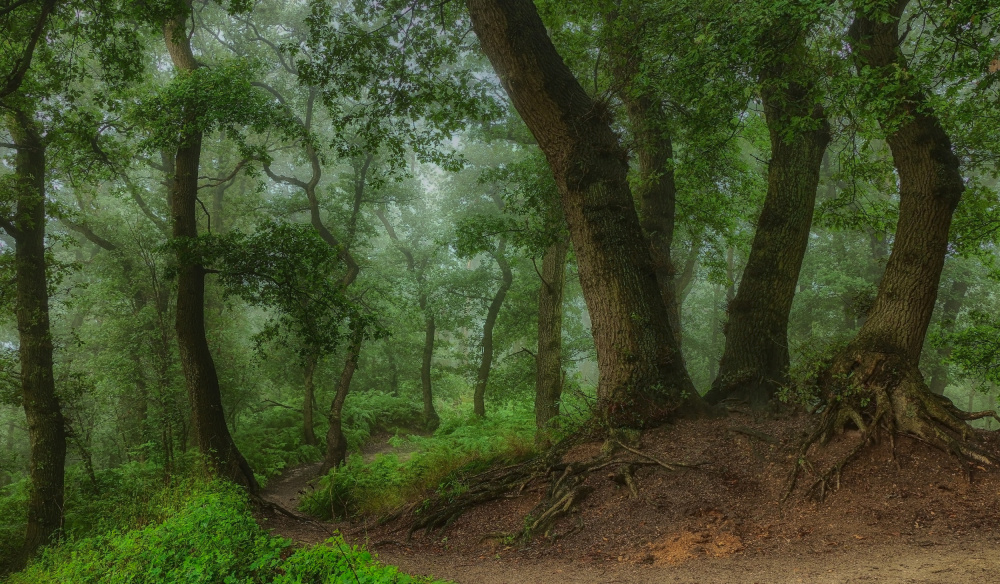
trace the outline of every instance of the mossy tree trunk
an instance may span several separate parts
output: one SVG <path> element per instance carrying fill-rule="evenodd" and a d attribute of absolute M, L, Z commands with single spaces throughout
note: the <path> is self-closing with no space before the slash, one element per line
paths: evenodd
<path fill-rule="evenodd" d="M 786 24 L 775 36 L 792 36 L 783 44 L 789 47 L 778 61 L 761 72 L 761 97 L 771 145 L 771 158 L 768 165 L 767 192 L 748 259 L 735 296 L 728 305 L 728 317 L 724 330 L 726 341 L 717 376 L 706 399 L 711 402 L 729 398 L 746 401 L 758 409 L 768 404 L 781 386 L 786 383 L 789 364 L 788 323 L 802 262 L 807 248 L 823 157 L 830 139 L 830 128 L 815 89 L 816 79 L 805 57 L 805 31 L 795 30 L 794 24 Z"/>
<path fill-rule="evenodd" d="M 485 395 L 493 360 L 494 349 L 493 344 L 493 331 L 505 298 L 513 283 L 513 274 L 509 263 L 505 256 L 506 248 L 506 240 L 501 238 L 496 250 L 492 255 L 501 271 L 501 282 L 488 308 L 486 318 L 484 322 L 481 349 L 480 363 L 474 388 L 474 415 L 484 418 L 486 414 L 485 403 Z"/>
<path fill-rule="evenodd" d="M 67 439 L 62 409 L 56 392 L 53 371 L 53 343 L 50 328 L 45 236 L 46 230 L 45 197 L 46 148 L 35 121 L 27 113 L 14 109 L 6 114 L 7 127 L 16 147 L 14 163 L 14 217 L 3 217 L 0 225 L 15 241 L 15 309 L 19 340 L 20 380 L 21 400 L 26 415 L 29 443 L 28 473 L 29 477 L 27 524 L 23 546 L 12 562 L 13 569 L 21 569 L 40 547 L 49 543 L 63 525 L 64 473 Z"/>
<path fill-rule="evenodd" d="M 476 35 L 516 108 L 543 151 L 555 178 L 579 267 L 581 284 L 591 319 L 600 376 L 598 387 L 598 413 L 612 426 L 646 426 L 660 423 L 686 404 L 702 404 L 684 368 L 660 292 L 648 241 L 643 237 L 627 180 L 628 157 L 611 127 L 606 107 L 588 96 L 555 49 L 531 0 L 466 0 Z"/>
<path fill-rule="evenodd" d="M 922 91 L 906 76 L 907 62 L 901 51 L 898 24 L 909 0 L 896 0 L 889 7 L 889 19 L 875 13 L 878 6 L 859 11 L 849 31 L 859 72 L 882 77 L 895 105 L 883 125 L 890 129 L 886 138 L 899 178 L 900 199 L 899 216 L 894 243 L 873 305 L 856 337 L 819 378 L 829 407 L 825 411 L 817 437 L 824 440 L 850 422 L 860 427 L 867 437 L 884 425 L 890 432 L 907 433 L 942 449 L 986 464 L 993 461 L 970 443 L 971 430 L 964 420 L 984 416 L 962 412 L 946 398 L 931 394 L 917 366 L 934 306 L 948 243 L 949 226 L 964 188 L 957 157 L 947 135 Z M 899 83 L 900 73 L 907 82 Z"/>
<path fill-rule="evenodd" d="M 358 326 L 351 334 L 349 345 L 347 350 L 341 375 L 338 381 L 328 416 L 329 425 L 326 440 L 326 450 L 323 468 L 323 473 L 346 462 L 347 441 L 343 431 L 343 422 L 342 413 L 344 404 L 349 391 L 353 376 L 356 370 L 364 336 L 364 326 Z"/>
<path fill-rule="evenodd" d="M 219 379 L 207 340 L 205 326 L 205 268 L 184 253 L 177 253 L 177 300 L 175 324 L 180 359 L 190 402 L 193 428 L 201 452 L 212 462 L 216 472 L 255 493 L 259 489 L 254 473 L 233 440 L 228 427 L 222 404 Z M 174 158 L 174 175 L 170 187 L 170 207 L 172 218 L 172 236 L 177 241 L 193 240 L 198 237 L 197 211 L 198 205 L 198 182 L 202 137 L 200 131 L 183 131 Z M 193 72 L 198 66 L 193 54 L 185 27 L 187 11 L 168 20 L 164 27 L 164 38 L 175 67 L 180 72 Z M 196 112 L 188 111 L 184 126 L 192 126 Z"/>
<path fill-rule="evenodd" d="M 536 442 L 541 445 L 548 443 L 548 432 L 552 418 L 558 417 L 563 386 L 562 340 L 563 294 L 569 242 L 565 240 L 560 240 L 548 247 L 543 257 L 538 305 L 537 342 L 535 391 Z"/>

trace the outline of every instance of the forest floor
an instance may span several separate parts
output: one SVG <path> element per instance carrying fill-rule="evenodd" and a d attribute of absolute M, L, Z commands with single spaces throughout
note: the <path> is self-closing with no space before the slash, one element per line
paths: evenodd
<path fill-rule="evenodd" d="M 464 584 L 580 582 L 672 583 L 914 582 L 947 584 L 997 581 L 1000 561 L 1000 473 L 974 467 L 968 475 L 953 457 L 906 437 L 869 446 L 843 469 L 840 485 L 819 502 L 810 490 L 816 478 L 806 471 L 784 504 L 790 471 L 812 420 L 807 415 L 761 416 L 735 414 L 724 419 L 681 422 L 643 434 L 640 450 L 661 460 L 704 464 L 671 472 L 655 465 L 637 468 L 638 498 L 600 471 L 586 479 L 594 491 L 545 536 L 519 546 L 509 535 L 518 533 L 548 485 L 526 489 L 522 496 L 488 503 L 465 514 L 443 533 L 407 535 L 410 525 L 406 516 L 384 527 L 364 518 L 342 523 L 299 522 L 281 516 L 262 518 L 275 532 L 303 543 L 318 542 L 339 529 L 351 543 L 366 543 L 384 561 L 416 574 L 429 574 Z M 296 468 L 267 488 L 266 497 L 292 510 L 318 465 Z M 808 458 L 817 470 L 826 469 L 848 450 L 854 437 L 847 432 L 823 449 L 810 451 Z M 600 452 L 601 442 L 576 446 L 564 456 L 564 461 L 585 460 Z M 980 432 L 980 447 L 1000 454 L 1000 435 Z"/>

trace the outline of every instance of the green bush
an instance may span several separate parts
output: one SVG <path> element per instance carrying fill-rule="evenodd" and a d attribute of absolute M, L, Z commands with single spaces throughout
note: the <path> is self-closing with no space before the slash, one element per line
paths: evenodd
<path fill-rule="evenodd" d="M 412 583 L 429 581 L 400 574 L 395 567 L 382 566 L 366 550 L 347 546 L 338 535 L 323 544 L 292 551 L 291 541 L 271 536 L 256 524 L 244 493 L 231 485 L 190 482 L 178 488 L 168 489 L 160 503 L 153 503 L 151 515 L 162 514 L 165 518 L 158 523 L 67 542 L 48 549 L 24 571 L 9 577 L 7 584 L 321 584 L 341 582 L 376 583 Z"/>
<path fill-rule="evenodd" d="M 316 490 L 302 498 L 300 509 L 321 518 L 346 517 L 360 513 L 375 514 L 384 513 L 420 496 L 428 489 L 454 489 L 463 477 L 480 472 L 495 463 L 520 459 L 534 452 L 534 417 L 531 408 L 511 406 L 491 413 L 488 418 L 456 417 L 445 419 L 433 437 L 410 436 L 404 439 L 396 438 L 393 444 L 400 446 L 407 442 L 417 449 L 405 462 L 395 454 L 379 455 L 368 465 L 358 456 L 351 456 L 344 466 L 333 470 L 320 480 Z"/>
<path fill-rule="evenodd" d="M 357 450 L 376 432 L 419 427 L 422 419 L 422 411 L 412 398 L 394 395 L 378 391 L 368 391 L 349 394 L 345 402 L 342 414 L 345 435 L 350 450 Z"/>
<path fill-rule="evenodd" d="M 243 422 L 234 437 L 262 486 L 271 478 L 277 476 L 287 467 L 316 461 L 322 459 L 322 450 L 315 446 L 305 445 L 304 438 L 302 414 L 297 411 L 285 409 L 272 409 L 262 412 L 249 423 Z"/>

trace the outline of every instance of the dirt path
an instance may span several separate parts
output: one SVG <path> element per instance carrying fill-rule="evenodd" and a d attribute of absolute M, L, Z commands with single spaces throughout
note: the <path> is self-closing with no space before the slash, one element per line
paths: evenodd
<path fill-rule="evenodd" d="M 624 583 L 635 584 L 681 583 L 686 584 L 837 584 L 869 582 L 883 584 L 986 584 L 997 581 L 1000 570 L 1000 557 L 996 554 L 997 542 L 983 542 L 977 545 L 959 544 L 927 547 L 891 546 L 864 548 L 825 554 L 784 554 L 773 556 L 736 556 L 693 560 L 676 566 L 656 566 L 549 559 L 527 560 L 516 558 L 437 556 L 384 547 L 377 550 L 382 561 L 400 566 L 403 571 L 414 574 L 430 574 L 462 584 L 552 584 L 562 582 L 584 584 Z"/>
<path fill-rule="evenodd" d="M 259 523 L 274 534 L 290 539 L 301 544 L 311 544 L 323 542 L 332 535 L 337 528 L 336 525 L 312 520 L 297 511 L 299 500 L 303 494 L 309 492 L 312 488 L 309 482 L 317 477 L 322 466 L 322 461 L 291 468 L 284 475 L 271 481 L 261 494 L 262 498 L 279 506 L 295 515 L 299 519 L 294 519 L 278 512 L 270 511 L 261 512 L 258 517 Z"/>

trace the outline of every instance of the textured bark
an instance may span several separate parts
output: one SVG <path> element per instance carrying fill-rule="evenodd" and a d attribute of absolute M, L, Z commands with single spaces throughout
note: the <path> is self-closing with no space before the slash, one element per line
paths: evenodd
<path fill-rule="evenodd" d="M 562 340 L 563 294 L 569 241 L 561 240 L 550 246 L 546 251 L 543 258 L 541 274 L 542 281 L 539 290 L 535 396 L 536 442 L 542 445 L 549 443 L 547 436 L 551 420 L 559 414 L 559 406 L 563 384 L 562 351 Z"/>
<path fill-rule="evenodd" d="M 483 325 L 482 352 L 480 363 L 477 373 L 477 379 L 474 389 L 474 414 L 480 417 L 484 417 L 486 413 L 485 406 L 485 394 L 493 359 L 493 331 L 501 308 L 507 293 L 512 286 L 513 276 L 509 263 L 504 256 L 506 244 L 505 240 L 501 239 L 497 250 L 493 255 L 501 271 L 501 283 L 488 309 L 486 318 Z"/>
<path fill-rule="evenodd" d="M 314 376 L 318 363 L 318 355 L 312 354 L 308 356 L 304 369 L 304 388 L 303 405 L 304 443 L 308 445 L 315 446 L 319 444 L 314 429 L 314 411 L 315 395 Z"/>
<path fill-rule="evenodd" d="M 191 408 L 193 429 L 201 452 L 213 463 L 216 472 L 255 493 L 258 489 L 258 484 L 247 462 L 236 446 L 229 431 L 222 404 L 220 387 L 216 369 L 207 340 L 205 328 L 205 268 L 183 252 L 177 254 L 177 302 L 175 326 L 181 363 Z M 171 197 L 172 235 L 178 241 L 192 240 L 198 237 L 197 212 L 198 181 L 202 138 L 201 133 L 188 131 L 182 134 L 174 159 L 174 176 L 170 188 Z M 164 27 L 164 39 L 177 71 L 192 72 L 197 66 L 184 29 L 185 17 L 180 15 L 168 21 Z M 194 120 L 185 119 L 186 125 Z M 194 116 L 193 112 L 184 115 Z"/>
<path fill-rule="evenodd" d="M 868 434 L 878 423 L 887 426 L 889 431 L 909 434 L 947 451 L 987 465 L 993 461 L 970 444 L 971 432 L 964 420 L 969 418 L 944 397 L 931 394 L 918 369 L 918 361 L 935 304 L 941 272 L 947 250 L 949 225 L 964 188 L 957 157 L 947 136 L 921 91 L 896 81 L 900 73 L 906 74 L 906 61 L 900 50 L 898 24 L 908 0 L 900 0 L 889 6 L 890 19 L 859 11 L 849 31 L 859 70 L 869 66 L 871 75 L 883 75 L 887 87 L 897 87 L 895 98 L 897 104 L 887 122 L 891 130 L 886 139 L 899 177 L 900 207 L 895 239 L 874 304 L 856 337 L 819 378 L 829 404 L 820 426 L 827 436 L 851 420 Z"/>
<path fill-rule="evenodd" d="M 900 207 L 895 239 L 875 301 L 864 324 L 852 344 L 852 348 L 898 354 L 915 363 L 919 357 L 934 307 L 948 242 L 948 235 L 953 213 L 965 188 L 957 159 L 950 141 L 921 92 L 912 90 L 900 96 L 898 109 L 893 113 L 897 127 L 887 138 L 900 181 Z M 885 22 L 865 14 L 858 15 L 850 30 L 860 67 L 865 64 L 889 78 L 897 67 L 907 67 L 899 47 L 898 20 L 908 1 L 900 0 L 891 7 L 892 20 Z"/>
<path fill-rule="evenodd" d="M 969 287 L 968 282 L 957 278 L 952 283 L 947 297 L 942 306 L 941 323 L 942 328 L 948 332 L 954 331 L 956 319 L 965 299 Z M 931 368 L 929 388 L 931 392 L 937 395 L 942 395 L 949 381 L 948 367 L 945 361 L 951 354 L 951 347 L 946 346 L 940 348 L 937 352 L 937 360 Z"/>
<path fill-rule="evenodd" d="M 623 8 L 628 14 L 618 13 L 619 26 L 612 27 L 615 33 L 609 41 L 612 65 L 611 69 L 619 95 L 624 104 L 633 138 L 639 176 L 631 189 L 639 204 L 639 218 L 642 231 L 648 242 L 658 285 L 677 347 L 681 346 L 680 319 L 675 280 L 676 272 L 671 253 L 671 246 L 675 227 L 676 191 L 673 164 L 673 148 L 662 103 L 639 81 L 644 58 L 640 32 L 636 24 L 642 17 L 634 8 Z"/>
<path fill-rule="evenodd" d="M 728 318 L 724 329 L 726 340 L 718 374 L 706 399 L 710 402 L 731 398 L 747 401 L 754 407 L 764 407 L 786 381 L 789 359 L 787 328 L 801 265 L 807 248 L 823 157 L 830 138 L 830 129 L 821 105 L 817 105 L 812 76 L 803 68 L 808 66 L 800 56 L 805 50 L 804 31 L 789 43 L 786 58 L 761 73 L 761 94 L 772 150 L 768 171 L 768 188 L 748 259 L 736 295 L 728 306 Z"/>
<path fill-rule="evenodd" d="M 328 414 L 329 426 L 326 438 L 326 450 L 323 468 L 324 473 L 335 467 L 342 465 L 346 462 L 347 442 L 343 432 L 342 417 L 342 409 L 349 391 L 353 376 L 356 370 L 359 356 L 364 336 L 363 329 L 360 328 L 352 333 L 345 360 L 345 364 L 338 381 L 334 397 Z"/>
<path fill-rule="evenodd" d="M 22 112 L 12 111 L 7 114 L 7 127 L 18 149 L 15 158 L 15 217 L 3 219 L 3 227 L 15 241 L 15 308 L 19 339 L 20 379 L 21 396 L 28 426 L 29 446 L 29 481 L 27 526 L 23 548 L 12 563 L 13 569 L 20 569 L 39 547 L 50 542 L 62 525 L 64 490 L 64 469 L 67 445 L 63 414 L 55 389 L 53 373 L 53 344 L 50 330 L 45 251 L 45 186 L 46 158 L 45 147 L 34 120 Z"/>
<path fill-rule="evenodd" d="M 643 426 L 656 424 L 677 411 L 687 401 L 693 405 L 702 404 L 684 368 L 660 293 L 648 243 L 642 236 L 627 178 L 628 157 L 611 128 L 606 108 L 589 97 L 557 53 L 531 0 L 467 0 L 474 30 L 513 103 L 546 156 L 557 185 L 579 267 L 581 284 L 591 319 L 600 376 L 598 388 L 598 411 L 611 426 Z"/>

